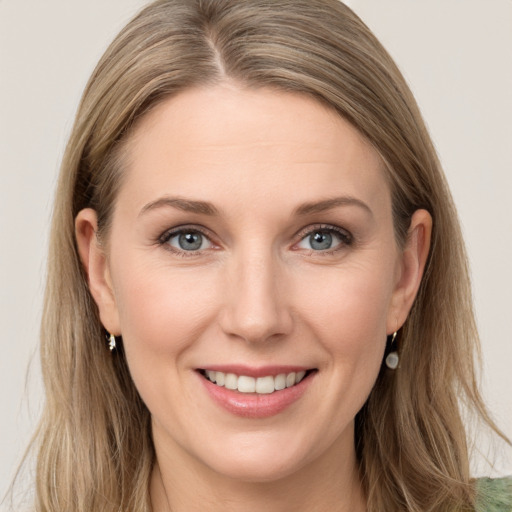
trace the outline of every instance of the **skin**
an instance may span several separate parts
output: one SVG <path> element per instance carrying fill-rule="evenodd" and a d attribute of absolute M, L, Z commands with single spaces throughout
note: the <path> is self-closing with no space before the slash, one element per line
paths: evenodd
<path fill-rule="evenodd" d="M 263 89 L 251 90 L 226 82 L 218 86 L 188 90 L 164 102 L 141 121 L 127 143 L 127 166 L 107 240 L 102 246 L 96 238 L 96 214 L 91 208 L 81 211 L 75 222 L 80 254 L 106 330 L 122 337 L 132 378 L 151 413 L 157 463 L 150 486 L 155 511 L 257 511 L 363 511 L 366 507 L 358 476 L 354 448 L 354 417 L 369 395 L 381 366 L 386 338 L 404 323 L 419 286 L 429 247 L 431 218 L 423 209 L 414 213 L 405 247 L 397 246 L 392 223 L 390 191 L 379 155 L 353 127 L 331 111 L 308 97 Z M 284 411 L 269 418 L 250 419 L 235 416 L 213 402 L 200 383 L 197 368 L 227 363 L 255 366 L 286 364 L 318 369 L 303 396 Z M 204 231 L 202 249 L 181 254 L 177 235 L 164 243 L 161 237 L 167 230 L 184 225 Z M 157 201 L 163 198 L 208 202 L 216 212 L 190 211 Z M 320 229 L 342 229 L 341 235 L 331 231 L 333 245 L 327 250 L 318 250 L 308 235 Z"/>

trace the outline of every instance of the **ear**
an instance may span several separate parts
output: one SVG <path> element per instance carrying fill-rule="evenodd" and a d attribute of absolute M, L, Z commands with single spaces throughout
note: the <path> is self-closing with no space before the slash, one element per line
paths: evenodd
<path fill-rule="evenodd" d="M 400 256 L 396 285 L 393 294 L 387 321 L 387 333 L 390 334 L 399 329 L 405 322 L 412 306 L 420 285 L 429 252 L 432 227 L 432 217 L 426 210 L 417 210 L 412 216 L 406 242 Z"/>
<path fill-rule="evenodd" d="M 97 215 L 94 209 L 87 208 L 80 211 L 75 220 L 75 234 L 80 258 L 88 279 L 89 289 L 98 307 L 101 321 L 106 330 L 110 333 L 116 335 L 121 335 L 118 311 L 113 290 L 107 255 L 97 236 Z"/>

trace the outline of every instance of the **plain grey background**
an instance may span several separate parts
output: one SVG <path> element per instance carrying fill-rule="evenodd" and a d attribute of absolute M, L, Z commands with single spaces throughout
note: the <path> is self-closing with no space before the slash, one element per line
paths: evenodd
<path fill-rule="evenodd" d="M 512 17 L 512 0 L 352 0 L 349 4 L 375 32 L 399 64 L 414 91 L 439 152 L 461 216 L 472 267 L 476 311 L 482 339 L 484 362 L 482 389 L 493 415 L 508 436 L 512 436 Z M 0 346 L 0 497 L 5 490 L 34 427 L 42 399 L 38 368 L 37 345 L 51 204 L 59 163 L 80 95 L 92 69 L 111 39 L 145 2 L 141 0 L 0 0 Z M 497 462 L 495 473 L 512 473 L 512 459 Z M 488 473 L 478 457 L 474 457 L 475 472 Z M 27 368 L 32 358 L 30 377 L 25 387 Z"/>

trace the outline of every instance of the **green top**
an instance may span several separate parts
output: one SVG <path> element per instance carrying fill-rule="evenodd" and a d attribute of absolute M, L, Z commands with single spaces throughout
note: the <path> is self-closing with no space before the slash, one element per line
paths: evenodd
<path fill-rule="evenodd" d="M 496 479 L 484 478 L 477 479 L 477 492 L 478 496 L 477 503 L 476 512 L 512 512 L 512 477 Z"/>

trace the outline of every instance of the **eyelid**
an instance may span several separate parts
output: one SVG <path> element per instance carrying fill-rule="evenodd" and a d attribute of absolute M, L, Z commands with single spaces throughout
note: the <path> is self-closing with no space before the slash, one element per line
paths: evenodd
<path fill-rule="evenodd" d="M 341 247 L 346 247 L 352 245 L 353 241 L 353 235 L 346 229 L 330 224 L 313 224 L 315 225 L 310 225 L 300 230 L 296 236 L 299 240 L 294 243 L 293 247 L 296 251 L 300 249 L 296 246 L 314 232 L 323 231 L 332 232 L 340 238 L 342 242 Z M 322 251 L 314 251 L 312 248 L 311 251 L 320 254 L 327 254 L 335 252 L 341 248 L 337 246 L 331 249 L 327 249 Z"/>
<path fill-rule="evenodd" d="M 192 257 L 210 250 L 218 248 L 219 244 L 214 241 L 211 232 L 202 226 L 195 224 L 184 224 L 186 225 L 181 225 L 165 230 L 157 239 L 157 243 L 162 246 L 167 250 L 178 255 L 186 257 Z M 195 251 L 189 251 L 181 250 L 169 244 L 168 243 L 171 238 L 183 233 L 191 233 L 196 232 L 207 238 L 213 247 Z"/>
<path fill-rule="evenodd" d="M 193 224 L 185 224 L 166 229 L 162 234 L 158 236 L 158 241 L 163 242 L 168 241 L 171 237 L 181 233 L 188 232 L 197 232 L 211 239 L 211 235 L 206 229 L 199 225 Z"/>

